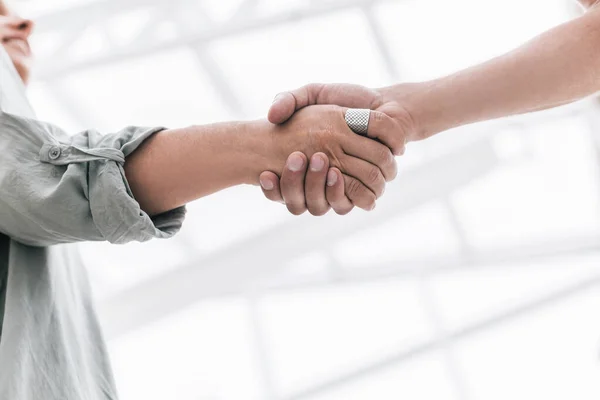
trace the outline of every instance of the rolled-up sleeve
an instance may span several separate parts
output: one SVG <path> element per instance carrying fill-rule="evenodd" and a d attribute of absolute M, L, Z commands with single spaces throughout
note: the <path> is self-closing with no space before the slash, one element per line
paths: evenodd
<path fill-rule="evenodd" d="M 151 218 L 141 209 L 131 192 L 123 168 L 126 159 L 145 139 L 164 128 L 128 127 L 114 133 L 102 134 L 91 129 L 71 136 L 54 125 L 0 111 L 0 231 L 25 244 L 39 246 L 90 240 L 123 243 L 131 241 L 146 241 L 152 238 L 170 238 L 181 228 L 185 214 L 185 206 Z"/>

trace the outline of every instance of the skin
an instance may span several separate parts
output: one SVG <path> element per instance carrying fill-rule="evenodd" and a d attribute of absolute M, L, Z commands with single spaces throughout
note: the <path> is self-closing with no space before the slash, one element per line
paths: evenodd
<path fill-rule="evenodd" d="M 154 134 L 126 159 L 124 169 L 131 190 L 142 209 L 150 215 L 156 215 L 232 186 L 243 184 L 259 185 L 260 171 L 281 172 L 284 168 L 293 174 L 302 172 L 308 156 L 313 158 L 313 168 L 320 163 L 323 170 L 331 168 L 328 191 L 342 194 L 347 202 L 367 210 L 373 210 L 377 198 L 383 194 L 386 182 L 395 178 L 397 172 L 395 159 L 388 147 L 371 139 L 354 134 L 347 126 L 344 120 L 345 108 L 335 105 L 312 106 L 296 113 L 283 124 L 274 125 L 266 121 L 234 122 L 167 130 Z M 31 53 L 28 40 L 33 28 L 32 21 L 21 18 L 10 11 L 4 2 L 0 0 L 0 36 L 3 45 L 24 82 L 28 83 L 31 61 Z M 389 142 L 394 141 L 392 131 L 396 123 L 388 115 L 381 113 L 371 121 L 372 135 Z M 304 211 L 287 205 L 294 215 Z M 324 180 L 316 182 L 323 188 Z M 282 174 L 285 180 L 289 174 Z"/>
<path fill-rule="evenodd" d="M 163 131 L 154 135 L 126 160 L 125 171 L 133 193 L 143 209 L 151 215 L 163 212 L 226 188 L 241 184 L 258 184 L 260 171 L 282 171 L 289 154 L 298 149 L 309 157 L 318 154 L 328 158 L 331 165 L 338 169 L 342 174 L 347 194 L 358 206 L 367 210 L 373 209 L 376 200 L 383 192 L 386 180 L 392 180 L 396 175 L 396 164 L 393 156 L 387 147 L 368 138 L 358 136 L 348 129 L 344 120 L 344 108 L 337 106 L 312 106 L 298 112 L 284 125 L 274 125 L 266 121 L 227 123 Z M 389 117 L 385 121 L 374 126 L 374 131 L 381 131 L 389 121 Z M 291 170 L 301 168 L 287 162 L 287 168 Z"/>
<path fill-rule="evenodd" d="M 16 68 L 24 83 L 28 82 L 30 74 L 32 55 L 28 40 L 34 28 L 34 23 L 30 20 L 22 18 L 11 12 L 3 1 L 0 1 L 0 39 L 3 46 L 12 60 Z"/>
<path fill-rule="evenodd" d="M 347 84 L 311 84 L 296 90 L 278 95 L 269 112 L 268 119 L 276 125 L 285 122 L 295 111 L 314 104 L 333 104 L 356 108 L 369 108 L 387 114 L 398 124 L 393 141 L 377 138 L 389 146 L 395 154 L 402 154 L 406 142 L 422 140 L 449 129 L 471 123 L 551 108 L 576 101 L 600 91 L 600 1 L 581 0 L 580 4 L 587 12 L 581 16 L 546 32 L 509 53 L 446 77 L 427 82 L 405 83 L 377 89 Z M 341 191 L 334 194 L 318 189 L 326 171 L 312 172 L 299 171 L 293 174 L 284 170 L 281 179 L 270 171 L 262 172 L 263 191 L 268 199 L 287 203 L 294 202 L 296 208 L 304 206 L 310 210 L 318 203 L 320 213 L 324 208 L 323 203 L 328 202 L 338 212 L 334 202 L 342 196 Z M 265 181 L 271 189 L 265 190 Z"/>
<path fill-rule="evenodd" d="M 589 9 L 599 4 L 600 2 L 596 0 L 580 0 L 578 1 L 584 8 L 585 9 Z"/>
<path fill-rule="evenodd" d="M 368 137 L 389 146 L 394 155 L 403 155 L 406 141 L 402 133 L 410 121 L 405 120 L 410 117 L 400 108 L 387 104 L 377 104 L 379 97 L 375 91 L 361 87 L 355 92 L 349 93 L 348 89 L 353 85 L 328 85 L 312 84 L 292 92 L 284 93 L 277 96 L 269 113 L 269 119 L 272 123 L 279 124 L 288 120 L 295 110 L 317 103 L 330 104 L 340 103 L 349 108 L 368 108 L 372 110 L 369 123 Z M 281 180 L 274 172 L 266 171 L 261 173 L 260 182 L 265 196 L 271 200 L 284 203 L 296 216 L 308 210 L 312 215 L 320 216 L 326 214 L 331 208 L 339 215 L 346 215 L 358 204 L 353 200 L 351 188 L 339 186 L 338 171 L 334 168 L 320 168 L 319 160 L 312 159 L 308 162 L 307 158 L 300 153 L 294 153 L 290 157 L 302 158 L 304 162 L 301 171 L 291 171 L 287 168 L 282 171 Z M 391 139 L 385 140 L 378 132 L 385 132 Z M 380 125 L 386 126 L 379 131 L 372 128 Z M 324 165 L 328 166 L 328 160 L 324 160 Z"/>

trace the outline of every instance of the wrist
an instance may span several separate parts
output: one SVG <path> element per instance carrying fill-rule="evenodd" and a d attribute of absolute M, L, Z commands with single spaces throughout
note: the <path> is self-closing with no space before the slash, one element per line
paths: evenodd
<path fill-rule="evenodd" d="M 381 103 L 385 108 L 387 104 L 393 104 L 393 118 L 398 121 L 405 131 L 407 142 L 422 140 L 434 135 L 449 128 L 444 118 L 444 113 L 437 104 L 434 99 L 435 95 L 435 82 L 420 82 L 418 83 L 403 83 L 382 88 L 378 90 L 381 95 Z M 388 110 L 381 110 L 385 112 Z"/>
<path fill-rule="evenodd" d="M 264 171 L 271 171 L 279 176 L 284 167 L 287 156 L 283 151 L 281 143 L 275 130 L 276 126 L 265 120 L 258 120 L 245 123 L 245 131 L 238 142 L 237 159 L 240 163 L 241 180 L 243 184 L 259 185 L 259 176 Z"/>

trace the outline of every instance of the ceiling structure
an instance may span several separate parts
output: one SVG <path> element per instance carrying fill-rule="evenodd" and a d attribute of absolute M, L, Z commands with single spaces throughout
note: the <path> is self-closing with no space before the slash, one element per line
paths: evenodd
<path fill-rule="evenodd" d="M 598 145 L 600 122 L 597 100 L 592 99 L 557 110 L 469 126 L 409 146 L 406 156 L 398 159 L 401 172 L 373 213 L 356 212 L 346 217 L 292 217 L 279 205 L 266 202 L 256 187 L 237 187 L 191 204 L 186 225 L 175 240 L 120 246 L 89 242 L 80 246 L 95 289 L 124 399 L 163 398 L 169 388 L 179 387 L 178 399 L 281 399 L 438 398 L 448 399 L 507 398 L 515 384 L 499 389 L 492 377 L 499 372 L 516 383 L 525 368 L 535 368 L 546 382 L 558 373 L 567 384 L 585 387 L 584 399 L 597 397 L 600 387 L 589 379 L 599 366 L 583 365 L 575 378 L 564 378 L 562 370 L 543 369 L 544 358 L 523 355 L 522 366 L 499 362 L 517 346 L 542 351 L 562 341 L 544 343 L 540 333 L 560 326 L 563 343 L 589 345 L 589 335 L 600 327 L 572 310 L 592 310 L 600 304 L 600 199 Z M 37 20 L 34 44 L 38 62 L 29 94 L 40 116 L 74 132 L 91 127 L 107 131 L 129 124 L 174 126 L 263 117 L 275 93 L 314 81 L 346 81 L 375 86 L 437 77 L 501 53 L 575 14 L 575 6 L 563 0 L 515 0 L 486 4 L 473 0 L 438 1 L 398 0 L 95 0 L 31 0 L 17 3 L 20 12 Z M 528 377 L 534 398 L 559 398 L 561 392 L 547 384 L 539 389 L 536 376 Z M 538 321 L 525 336 L 509 332 L 524 321 Z M 477 346 L 484 346 L 488 361 L 482 361 Z M 145 389 L 150 376 L 162 382 Z M 495 332 L 513 341 L 505 343 L 493 336 Z M 354 56 L 357 48 L 365 53 L 359 60 Z"/>

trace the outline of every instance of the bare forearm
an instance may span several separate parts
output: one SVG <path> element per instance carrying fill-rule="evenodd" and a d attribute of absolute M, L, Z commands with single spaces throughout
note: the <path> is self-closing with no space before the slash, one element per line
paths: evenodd
<path fill-rule="evenodd" d="M 600 90 L 600 8 L 594 8 L 581 17 L 548 31 L 512 52 L 485 63 L 434 81 L 409 86 L 410 90 L 400 86 L 383 89 L 387 96 L 399 96 L 401 101 L 406 104 L 417 123 L 416 139 L 421 139 L 451 128 L 465 124 L 554 107 L 583 98 Z"/>
<path fill-rule="evenodd" d="M 277 152 L 273 151 L 273 137 L 268 124 L 262 121 L 257 122 L 227 123 L 170 130 L 159 132 L 149 139 L 125 161 L 125 169 L 126 175 L 133 193 L 144 211 L 151 215 L 155 215 L 232 186 L 243 184 L 257 184 L 260 171 L 281 168 L 284 161 L 276 159 Z"/>

